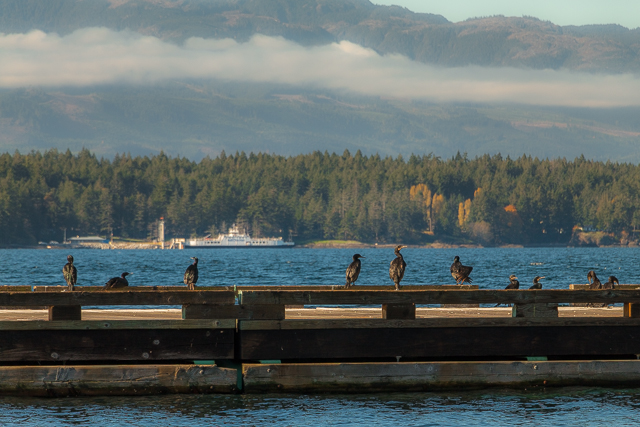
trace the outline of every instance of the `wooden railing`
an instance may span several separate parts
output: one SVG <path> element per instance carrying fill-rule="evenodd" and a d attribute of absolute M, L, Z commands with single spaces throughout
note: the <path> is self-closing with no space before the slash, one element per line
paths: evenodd
<path fill-rule="evenodd" d="M 102 291 L 100 287 L 79 287 L 74 291 L 67 291 L 65 287 L 35 287 L 32 293 L 30 286 L 8 286 L 0 289 L 0 308 L 49 307 L 49 320 L 81 320 L 82 307 L 101 306 L 182 306 L 183 319 L 231 319 L 280 320 L 285 319 L 285 306 L 324 305 L 381 305 L 383 319 L 415 319 L 415 304 L 467 305 L 472 304 L 514 304 L 514 317 L 557 317 L 559 303 L 584 304 L 605 304 L 624 303 L 624 317 L 640 317 L 640 285 L 622 285 L 613 290 L 594 290 L 580 289 L 583 285 L 572 285 L 572 290 L 480 290 L 475 286 L 406 286 L 398 292 L 390 286 L 360 286 L 348 289 L 340 286 L 290 286 L 274 287 L 252 286 L 199 288 L 190 291 L 183 287 L 131 287 L 121 290 Z"/>
<path fill-rule="evenodd" d="M 401 304 L 405 303 L 424 304 L 468 304 L 472 303 L 489 304 L 513 304 L 580 303 L 640 303 L 640 290 L 461 290 L 436 290 L 414 291 L 409 290 L 391 291 L 375 291 L 343 290 L 339 292 L 331 291 L 308 291 L 270 290 L 266 291 L 252 290 L 240 292 L 241 304 L 304 304 L 311 305 L 334 304 L 377 304 L 392 303 Z"/>
<path fill-rule="evenodd" d="M 0 289 L 0 307 L 49 307 L 49 320 L 0 321 L 0 361 L 19 362 L 117 361 L 190 360 L 369 360 L 405 358 L 448 358 L 545 356 L 580 357 L 610 355 L 615 356 L 640 354 L 640 319 L 625 318 L 558 318 L 558 303 L 625 303 L 625 317 L 640 317 L 640 289 L 590 290 L 480 290 L 469 287 L 407 286 L 399 291 L 386 287 L 346 289 L 342 288 L 294 287 L 265 288 L 253 287 L 223 288 L 141 287 L 109 291 L 81 288 L 70 292 L 62 289 L 39 288 L 33 291 L 11 287 Z M 416 304 L 513 304 L 513 318 L 416 318 Z M 82 309 L 97 306 L 182 306 L 182 319 L 82 320 Z M 285 318 L 286 305 L 380 306 L 382 314 L 371 318 Z"/>

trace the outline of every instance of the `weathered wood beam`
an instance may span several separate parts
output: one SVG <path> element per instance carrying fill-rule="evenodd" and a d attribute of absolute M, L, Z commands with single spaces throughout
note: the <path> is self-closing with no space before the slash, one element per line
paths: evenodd
<path fill-rule="evenodd" d="M 215 305 L 191 304 L 182 306 L 182 315 L 183 319 L 236 319 L 275 320 L 283 320 L 285 317 L 285 305 Z"/>
<path fill-rule="evenodd" d="M 395 285 L 353 285 L 350 289 L 345 289 L 343 284 L 341 285 L 298 285 L 276 286 L 265 286 L 243 285 L 235 287 L 237 292 L 252 291 L 277 291 L 281 290 L 290 291 L 339 291 L 344 290 L 355 291 L 395 291 Z M 468 290 L 479 289 L 479 285 L 402 285 L 402 290 L 422 291 L 423 290 Z"/>
<path fill-rule="evenodd" d="M 547 318 L 495 317 L 493 318 L 424 318 L 412 320 L 362 319 L 295 319 L 279 321 L 273 320 L 242 320 L 238 322 L 238 330 L 301 330 L 324 329 L 376 329 L 380 328 L 395 329 L 455 328 L 475 328 L 494 327 L 507 328 L 540 327 L 598 327 L 603 326 L 610 327 L 621 326 L 640 327 L 640 318 L 606 317 L 587 317 L 579 318 L 567 317 Z"/>
<path fill-rule="evenodd" d="M 116 290 L 100 292 L 93 291 L 85 292 L 81 291 L 63 292 L 10 292 L 6 293 L 0 292 L 0 306 L 51 306 L 64 305 L 93 306 L 118 305 L 171 305 L 200 304 L 233 305 L 235 301 L 235 295 L 233 291 L 194 291 L 185 289 L 168 291 L 158 290 Z"/>
<path fill-rule="evenodd" d="M 97 366 L 93 365 L 63 366 L 8 366 L 0 367 L 0 395 L 47 397 L 84 396 L 145 395 L 176 393 L 237 393 L 237 376 L 236 369 L 224 368 L 213 365 L 163 365 L 107 365 Z"/>
<path fill-rule="evenodd" d="M 125 290 L 132 292 L 143 291 L 171 291 L 175 290 L 179 291 L 188 289 L 184 286 L 155 286 L 130 286 Z M 67 285 L 60 285 L 48 286 L 33 286 L 33 292 L 69 292 Z M 104 286 L 82 285 L 75 285 L 75 292 L 85 292 L 104 291 Z M 231 287 L 204 287 L 198 288 L 198 290 L 229 291 L 234 289 Z M 0 292 L 4 289 L 0 288 Z"/>
<path fill-rule="evenodd" d="M 619 285 L 615 285 L 616 289 L 625 290 L 635 290 L 640 289 L 640 284 L 621 284 Z M 569 287 L 572 290 L 589 290 L 590 285 L 586 284 L 570 284 Z"/>
<path fill-rule="evenodd" d="M 4 285 L 0 287 L 0 292 L 31 292 L 33 288 L 29 285 Z M 0 310 L 9 309 L 33 309 L 30 307 L 18 307 L 14 306 L 10 307 L 4 307 L 0 306 Z M 40 309 L 45 309 L 48 307 L 34 307 Z"/>
<path fill-rule="evenodd" d="M 234 329 L 212 329 L 102 329 L 80 330 L 65 329 L 43 330 L 0 330 L 0 362 L 37 362 L 112 361 L 120 362 L 129 361 L 147 362 L 164 360 L 179 361 L 234 359 Z"/>
<path fill-rule="evenodd" d="M 394 362 L 397 358 L 418 360 L 463 358 L 468 359 L 523 358 L 529 356 L 557 357 L 566 359 L 616 356 L 633 357 L 640 352 L 640 327 L 637 322 L 633 327 L 626 324 L 611 324 L 607 326 L 572 326 L 482 327 L 381 328 L 339 329 L 305 329 L 239 330 L 239 357 L 244 360 L 319 361 L 332 361 L 386 359 Z"/>
<path fill-rule="evenodd" d="M 33 288 L 29 285 L 2 285 L 4 286 L 0 286 L 0 292 L 31 292 Z"/>
<path fill-rule="evenodd" d="M 640 303 L 640 290 L 617 290 L 471 290 L 377 291 L 342 290 L 336 291 L 243 291 L 240 295 L 242 304 L 279 304 L 290 305 L 301 304 L 310 305 L 333 304 L 389 304 L 393 303 L 442 304 L 500 303 L 504 304 L 517 303 L 523 304 L 544 303 L 582 303 L 586 302 L 599 303 L 622 303 L 627 302 Z"/>
<path fill-rule="evenodd" d="M 19 321 L 0 321 L 0 332 L 11 330 L 17 331 L 36 330 L 125 330 L 130 329 L 148 330 L 155 329 L 159 330 L 166 329 L 188 330 L 193 329 L 235 329 L 236 323 L 234 319 L 210 320 L 201 319 L 203 320 L 88 320 L 82 321 L 72 320 L 50 321 L 41 320 Z"/>
<path fill-rule="evenodd" d="M 546 304 L 514 304 L 513 311 L 513 317 L 541 318 L 558 318 L 558 304 L 554 303 L 548 303 Z"/>
<path fill-rule="evenodd" d="M 640 386 L 640 360 L 597 360 L 596 361 L 474 362 L 359 363 L 287 364 L 243 364 L 244 392 L 249 393 L 310 393 L 325 392 L 356 393 L 402 391 L 429 391 L 484 388 L 489 387 L 513 387 L 518 388 L 532 386 L 550 387 L 559 386 Z"/>

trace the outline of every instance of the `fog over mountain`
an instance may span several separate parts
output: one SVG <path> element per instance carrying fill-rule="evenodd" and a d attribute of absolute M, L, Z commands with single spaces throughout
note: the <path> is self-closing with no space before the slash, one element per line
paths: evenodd
<path fill-rule="evenodd" d="M 500 152 L 510 156 L 575 157 L 583 154 L 589 158 L 639 162 L 640 122 L 640 80 L 638 76 L 640 31 L 617 26 L 561 27 L 532 18 L 492 17 L 453 23 L 438 15 L 417 14 L 399 7 L 375 6 L 366 0 L 257 0 L 253 1 L 157 0 L 4 0 L 0 9 L 0 151 L 61 148 L 75 151 L 85 147 L 107 156 L 126 150 L 138 155 L 163 151 L 196 159 L 225 150 L 266 151 L 288 154 L 325 150 L 341 152 L 345 149 L 388 155 L 423 153 L 450 156 L 459 151 L 475 155 Z"/>

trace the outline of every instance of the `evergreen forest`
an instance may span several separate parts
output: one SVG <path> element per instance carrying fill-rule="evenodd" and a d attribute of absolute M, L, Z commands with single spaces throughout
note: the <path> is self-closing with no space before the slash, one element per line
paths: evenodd
<path fill-rule="evenodd" d="M 578 229 L 604 233 L 614 242 L 633 241 L 640 219 L 640 165 L 592 161 L 581 157 L 571 161 L 565 159 L 543 160 L 526 156 L 515 159 L 487 155 L 471 159 L 462 154 L 446 160 L 432 155 L 393 158 L 362 154 L 318 152 L 288 157 L 271 154 L 224 154 L 196 162 L 182 157 L 117 155 L 112 159 L 99 158 L 86 149 L 76 154 L 54 150 L 0 155 L 0 245 L 31 245 L 40 241 L 61 240 L 65 229 L 68 236 L 96 234 L 143 240 L 151 236 L 158 219 L 164 217 L 168 238 L 214 235 L 235 223 L 243 224 L 255 236 L 292 236 L 297 243 L 326 240 L 354 240 L 370 243 L 473 243 L 487 245 L 514 244 L 568 244 Z"/>

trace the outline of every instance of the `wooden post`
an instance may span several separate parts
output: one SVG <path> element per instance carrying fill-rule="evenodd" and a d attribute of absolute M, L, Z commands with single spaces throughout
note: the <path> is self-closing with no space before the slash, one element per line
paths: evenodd
<path fill-rule="evenodd" d="M 411 303 L 412 304 L 382 304 L 382 319 L 415 319 L 416 311 L 415 304 Z"/>
<path fill-rule="evenodd" d="M 48 317 L 49 321 L 62 320 L 81 320 L 81 306 L 77 305 L 70 306 L 48 306 Z"/>
<path fill-rule="evenodd" d="M 640 318 L 640 304 L 628 303 L 624 303 L 623 306 L 623 317 L 636 318 Z"/>
<path fill-rule="evenodd" d="M 513 311 L 513 317 L 524 317 L 549 318 L 558 318 L 558 304 L 554 303 L 548 303 L 544 304 L 542 303 L 540 304 L 514 304 Z"/>

